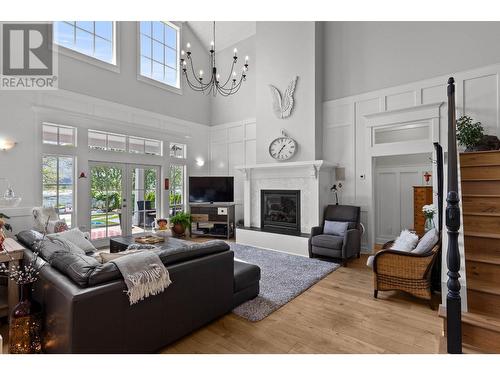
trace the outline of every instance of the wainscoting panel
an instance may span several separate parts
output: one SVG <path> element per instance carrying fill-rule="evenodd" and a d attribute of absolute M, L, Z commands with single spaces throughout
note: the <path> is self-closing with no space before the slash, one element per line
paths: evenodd
<path fill-rule="evenodd" d="M 236 220 L 243 219 L 243 191 L 244 179 L 242 173 L 234 169 L 234 166 L 251 165 L 256 163 L 256 124 L 255 119 L 250 119 L 241 121 L 218 125 L 210 127 L 210 156 L 210 174 L 215 175 L 234 176 L 234 197 L 236 205 L 235 215 Z"/>

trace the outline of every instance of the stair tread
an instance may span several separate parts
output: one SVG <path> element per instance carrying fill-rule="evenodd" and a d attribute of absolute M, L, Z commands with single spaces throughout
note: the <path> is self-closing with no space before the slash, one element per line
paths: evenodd
<path fill-rule="evenodd" d="M 465 344 L 467 343 L 462 343 L 462 350 L 463 354 L 490 354 L 486 352 L 477 347 L 471 345 Z"/>
<path fill-rule="evenodd" d="M 473 211 L 471 212 L 463 212 L 463 215 L 478 216 L 485 216 L 496 217 L 500 217 L 500 212 L 483 212 Z"/>
<path fill-rule="evenodd" d="M 473 280 L 469 280 L 471 281 L 467 284 L 467 289 L 473 290 L 476 291 L 483 292 L 495 295 L 500 295 L 500 285 L 490 282 L 481 280 L 477 280 Z"/>
<path fill-rule="evenodd" d="M 470 261 L 477 262 L 492 264 L 496 265 L 500 265 L 500 257 L 494 257 L 487 255 L 480 255 L 472 253 L 467 253 L 467 250 L 465 253 L 466 261 Z"/>
<path fill-rule="evenodd" d="M 500 239 L 500 234 L 483 232 L 464 231 L 464 236 L 477 237 L 483 237 L 487 238 Z"/>
<path fill-rule="evenodd" d="M 495 318 L 481 314 L 475 313 L 466 312 L 462 312 L 462 323 L 463 323 L 479 327 L 499 333 L 500 333 L 500 319 Z M 440 304 L 438 315 L 443 318 L 446 318 L 446 307 Z"/>
<path fill-rule="evenodd" d="M 500 163 L 479 163 L 477 164 L 466 165 L 462 165 L 459 167 L 464 168 L 481 167 L 491 167 L 500 166 Z"/>
<path fill-rule="evenodd" d="M 461 152 L 460 155 L 462 157 L 466 157 L 470 156 L 472 157 L 478 154 L 485 154 L 500 153 L 500 150 L 485 150 L 487 151 L 483 151 L 465 152 Z"/>

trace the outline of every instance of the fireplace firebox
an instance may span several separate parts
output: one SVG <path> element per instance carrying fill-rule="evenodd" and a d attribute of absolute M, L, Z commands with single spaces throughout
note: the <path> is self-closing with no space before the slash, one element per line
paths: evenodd
<path fill-rule="evenodd" d="M 300 235 L 301 231 L 300 216 L 300 190 L 261 190 L 261 230 L 270 232 Z"/>

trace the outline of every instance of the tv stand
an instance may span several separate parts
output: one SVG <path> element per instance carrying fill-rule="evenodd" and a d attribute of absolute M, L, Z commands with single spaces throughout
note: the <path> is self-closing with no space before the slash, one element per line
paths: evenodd
<path fill-rule="evenodd" d="M 192 222 L 191 229 L 191 236 L 203 236 L 229 239 L 234 237 L 235 229 L 235 203 L 217 203 L 211 202 L 209 203 L 194 203 L 190 204 L 190 210 Z"/>

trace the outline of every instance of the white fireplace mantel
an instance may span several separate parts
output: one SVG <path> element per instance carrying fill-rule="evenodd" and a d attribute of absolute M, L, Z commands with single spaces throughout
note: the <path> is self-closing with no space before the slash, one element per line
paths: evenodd
<path fill-rule="evenodd" d="M 337 165 L 327 162 L 323 160 L 314 160 L 312 161 L 282 162 L 267 163 L 248 165 L 244 165 L 236 166 L 235 169 L 243 173 L 246 179 L 250 178 L 250 172 L 253 170 L 270 170 L 274 169 L 279 170 L 287 169 L 308 168 L 311 174 L 309 174 L 317 179 L 320 171 L 326 169 L 331 169 L 337 167 Z"/>

